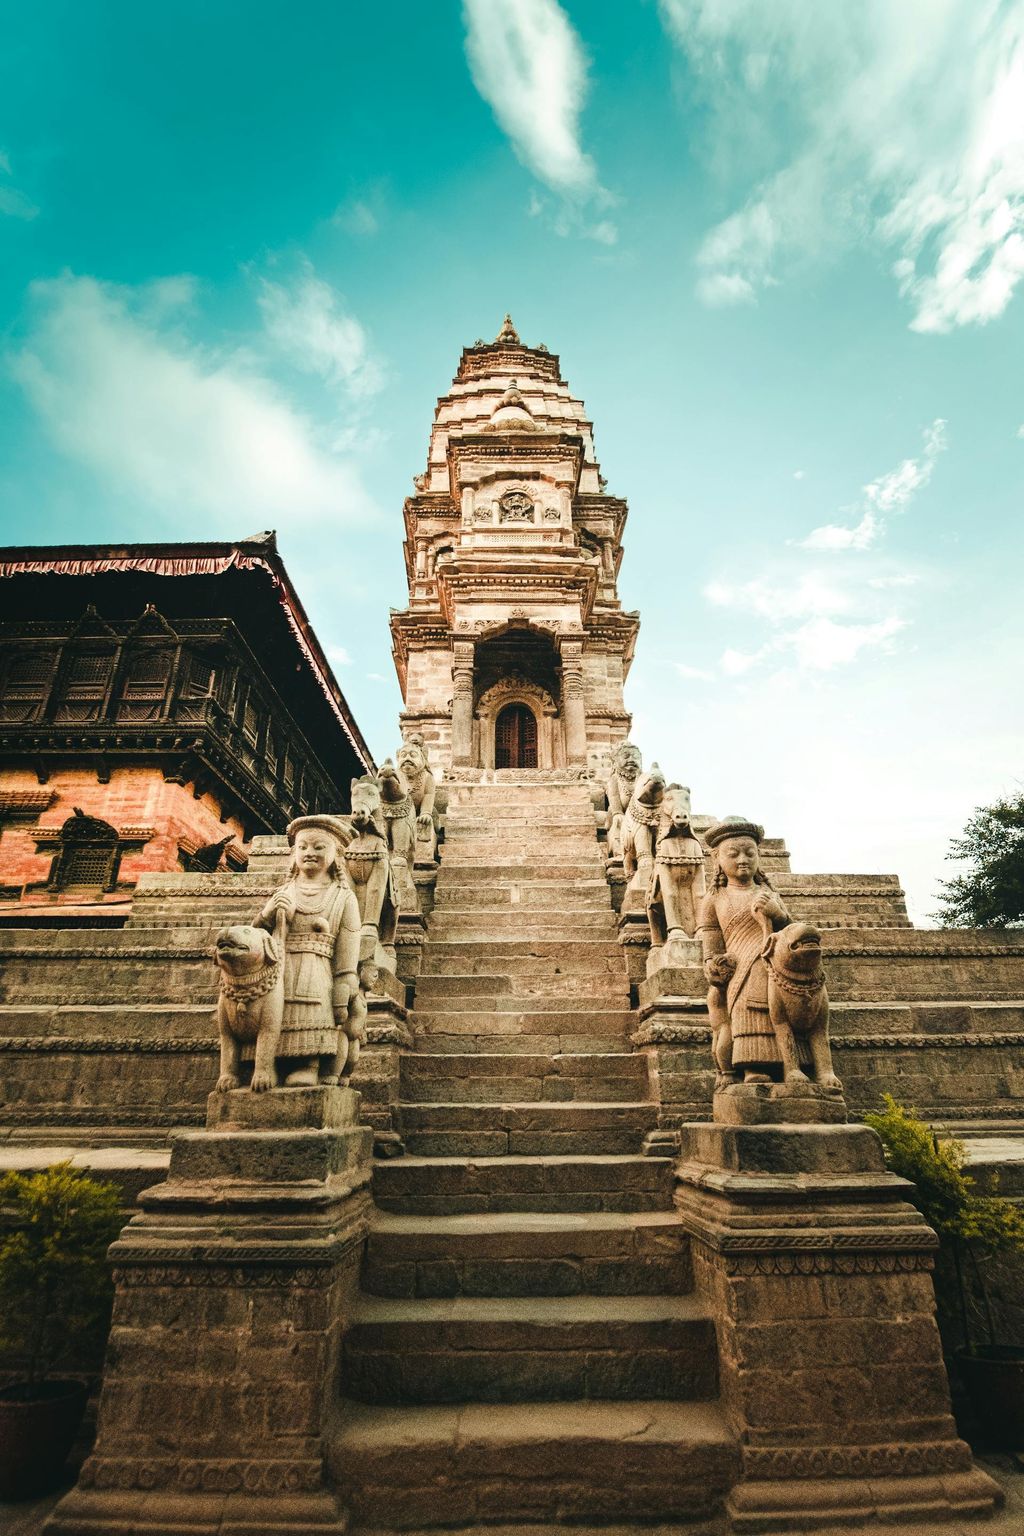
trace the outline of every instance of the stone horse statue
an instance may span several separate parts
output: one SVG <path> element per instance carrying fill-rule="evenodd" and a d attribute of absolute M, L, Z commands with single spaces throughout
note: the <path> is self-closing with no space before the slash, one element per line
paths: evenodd
<path fill-rule="evenodd" d="M 354 835 L 344 852 L 345 867 L 357 900 L 361 922 L 360 971 L 366 985 L 370 985 L 374 978 L 367 974 L 374 966 L 389 968 L 382 946 L 393 946 L 396 935 L 399 907 L 388 847 L 386 826 L 383 818 L 380 786 L 374 775 L 366 775 L 351 782 L 351 824 Z"/>
<path fill-rule="evenodd" d="M 378 782 L 381 798 L 381 811 L 386 828 L 391 867 L 398 895 L 398 904 L 402 912 L 415 914 L 419 912 L 419 901 L 412 873 L 415 857 L 417 834 L 417 815 L 410 789 L 400 770 L 391 759 L 386 759 L 378 771 Z"/>
<path fill-rule="evenodd" d="M 653 873 L 647 895 L 647 910 L 652 946 L 668 946 L 669 951 L 679 940 L 695 938 L 699 922 L 700 905 L 706 892 L 703 850 L 691 827 L 691 806 L 689 789 L 676 783 L 664 787 L 655 837 Z M 665 953 L 663 963 L 674 963 L 672 953 Z"/>
<path fill-rule="evenodd" d="M 655 844 L 665 789 L 665 779 L 657 763 L 653 763 L 648 771 L 639 771 L 634 782 L 632 795 L 622 817 L 620 837 L 623 863 L 628 882 L 627 890 L 641 891 L 644 900 L 654 873 Z"/>

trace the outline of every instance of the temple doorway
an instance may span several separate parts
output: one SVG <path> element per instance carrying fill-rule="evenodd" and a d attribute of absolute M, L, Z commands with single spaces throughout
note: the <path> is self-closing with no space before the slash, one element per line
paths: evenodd
<path fill-rule="evenodd" d="M 538 767 L 537 736 L 537 723 L 535 715 L 525 704 L 513 703 L 504 707 L 498 714 L 495 725 L 495 768 L 508 768 L 532 769 Z"/>

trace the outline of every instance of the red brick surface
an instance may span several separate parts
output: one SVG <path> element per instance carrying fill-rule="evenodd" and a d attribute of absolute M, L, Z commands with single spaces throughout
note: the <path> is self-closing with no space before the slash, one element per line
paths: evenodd
<path fill-rule="evenodd" d="M 157 832 L 145 845 L 122 853 L 118 879 L 134 884 L 142 873 L 179 870 L 178 839 L 200 844 L 218 842 L 230 833 L 244 847 L 242 824 L 233 816 L 221 821 L 220 806 L 209 792 L 196 799 L 190 786 L 165 782 L 161 770 L 151 767 L 114 768 L 109 783 L 101 784 L 94 769 L 69 767 L 57 770 L 45 786 L 56 794 L 51 806 L 36 818 L 5 819 L 0 828 L 0 884 L 13 887 L 47 880 L 54 850 L 38 851 L 30 832 L 36 826 L 60 828 L 77 806 L 87 814 L 107 821 L 120 832 L 123 828 L 154 827 Z M 10 768 L 0 773 L 0 790 L 39 789 L 35 774 L 29 769 Z M 48 891 L 29 891 L 22 900 L 49 902 L 54 898 Z M 67 898 L 81 903 L 81 891 Z M 112 892 L 108 900 L 119 899 Z"/>

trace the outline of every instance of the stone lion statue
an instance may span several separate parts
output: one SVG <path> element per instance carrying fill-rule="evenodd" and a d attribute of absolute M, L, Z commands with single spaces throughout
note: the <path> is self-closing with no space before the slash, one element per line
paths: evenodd
<path fill-rule="evenodd" d="M 762 952 L 768 975 L 768 1013 L 783 1066 L 784 1081 L 791 1086 L 809 1081 L 803 1066 L 810 1065 L 816 1085 L 826 1092 L 841 1092 L 842 1084 L 834 1072 L 828 1035 L 829 1000 L 821 962 L 821 935 L 818 929 L 804 922 L 792 922 L 781 929 L 767 934 Z"/>

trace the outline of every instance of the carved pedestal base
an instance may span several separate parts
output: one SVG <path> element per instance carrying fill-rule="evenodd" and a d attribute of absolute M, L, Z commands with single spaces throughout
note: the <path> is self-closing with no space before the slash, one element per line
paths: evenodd
<path fill-rule="evenodd" d="M 370 1211 L 371 1131 L 358 1124 L 359 1095 L 341 1087 L 211 1095 L 208 1130 L 174 1133 L 168 1179 L 140 1196 L 142 1213 L 131 1220 L 111 1249 L 116 1297 L 94 1452 L 84 1464 L 78 1486 L 58 1505 L 44 1529 L 68 1536 L 265 1536 L 346 1530 L 345 1512 L 322 1481 L 321 1433 L 335 1393 L 339 1339 L 358 1284 L 358 1267 Z"/>
<path fill-rule="evenodd" d="M 400 1087 L 400 1062 L 402 1051 L 413 1046 L 413 1036 L 409 1027 L 405 984 L 389 972 L 380 972 L 372 992 L 367 994 L 367 1037 L 351 1082 L 362 1096 L 362 1119 L 374 1129 L 376 1155 L 395 1156 L 404 1152 L 399 1111 Z"/>
<path fill-rule="evenodd" d="M 713 1120 L 718 1124 L 743 1125 L 845 1124 L 848 1118 L 845 1102 L 839 1093 L 825 1093 L 813 1083 L 799 1084 L 738 1082 L 715 1092 L 713 1100 Z"/>
<path fill-rule="evenodd" d="M 931 1272 L 936 1238 L 906 1197 L 907 1183 L 885 1171 L 880 1142 L 863 1126 L 833 1125 L 739 1126 L 702 1123 L 682 1127 L 675 1202 L 692 1240 L 696 1282 L 712 1310 L 718 1335 L 722 1400 L 740 1442 L 742 1474 L 726 1505 L 734 1531 L 787 1531 L 860 1522 L 947 1518 L 991 1513 L 1002 1499 L 997 1485 L 972 1465 L 969 1448 L 956 1434 L 935 1320 Z"/>
<path fill-rule="evenodd" d="M 426 933 L 426 920 L 419 910 L 403 911 L 399 917 L 394 949 L 396 960 L 394 969 L 402 982 L 413 981 L 421 971 L 422 951 Z"/>
<path fill-rule="evenodd" d="M 660 967 L 638 984 L 640 1026 L 631 1038 L 633 1046 L 647 1053 L 652 1085 L 659 1108 L 659 1128 L 673 1130 L 685 1122 L 705 1117 L 716 1076 L 710 1048 L 711 1035 L 705 999 L 706 989 L 701 965 L 697 961 L 686 966 Z"/>

